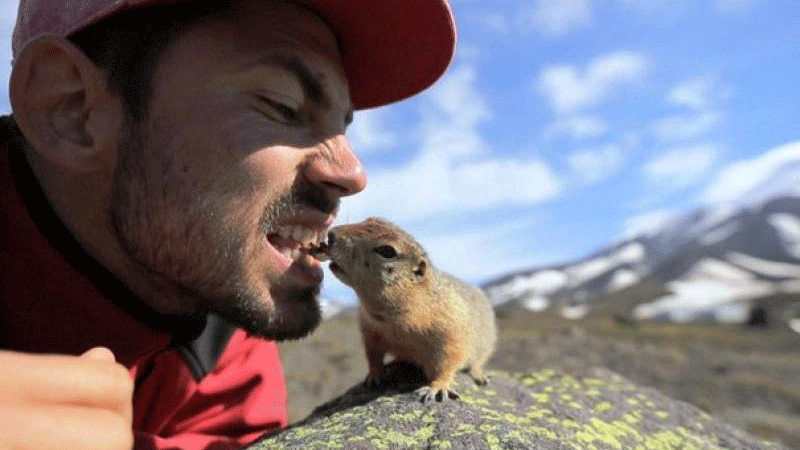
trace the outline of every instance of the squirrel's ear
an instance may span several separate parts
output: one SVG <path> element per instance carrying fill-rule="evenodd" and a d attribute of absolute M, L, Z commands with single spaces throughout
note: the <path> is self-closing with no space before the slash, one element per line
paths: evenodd
<path fill-rule="evenodd" d="M 419 264 L 415 267 L 413 273 L 419 277 L 423 277 L 426 273 L 427 265 L 426 261 L 423 259 L 424 260 L 420 260 Z"/>

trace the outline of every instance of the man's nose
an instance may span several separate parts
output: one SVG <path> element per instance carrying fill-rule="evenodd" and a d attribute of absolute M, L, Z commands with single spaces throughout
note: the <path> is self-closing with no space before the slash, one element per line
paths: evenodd
<path fill-rule="evenodd" d="M 318 149 L 305 168 L 305 174 L 309 181 L 333 191 L 339 196 L 351 195 L 362 191 L 366 185 L 366 173 L 363 165 L 352 149 L 348 140 L 343 134 L 337 134 L 318 144 Z"/>

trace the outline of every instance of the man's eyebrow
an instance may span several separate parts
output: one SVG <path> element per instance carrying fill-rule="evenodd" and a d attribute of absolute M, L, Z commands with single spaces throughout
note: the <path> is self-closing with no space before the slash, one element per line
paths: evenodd
<path fill-rule="evenodd" d="M 317 79 L 312 74 L 308 67 L 299 59 L 290 55 L 278 54 L 271 54 L 258 60 L 258 64 L 265 65 L 276 65 L 285 69 L 294 75 L 298 80 L 302 86 L 306 94 L 312 101 L 325 107 L 330 108 L 331 102 L 329 97 Z"/>

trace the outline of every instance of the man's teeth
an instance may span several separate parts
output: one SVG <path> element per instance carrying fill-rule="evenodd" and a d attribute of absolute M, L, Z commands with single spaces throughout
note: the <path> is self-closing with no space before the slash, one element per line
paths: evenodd
<path fill-rule="evenodd" d="M 299 243 L 302 248 L 316 248 L 326 241 L 327 233 L 325 230 L 316 230 L 299 226 L 285 226 L 278 228 L 276 233 L 284 239 L 293 240 Z"/>
<path fill-rule="evenodd" d="M 279 249 L 280 253 L 282 253 L 285 257 L 293 260 L 297 260 L 300 259 L 301 255 L 304 251 L 298 248 L 293 249 L 287 248 L 282 248 L 284 249 Z"/>

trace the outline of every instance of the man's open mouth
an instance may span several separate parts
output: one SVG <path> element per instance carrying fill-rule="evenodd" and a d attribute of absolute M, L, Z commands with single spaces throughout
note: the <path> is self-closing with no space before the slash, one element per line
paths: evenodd
<path fill-rule="evenodd" d="M 322 228 L 316 229 L 300 226 L 283 226 L 271 233 L 267 234 L 267 238 L 270 244 L 280 253 L 288 259 L 295 261 L 300 261 L 303 255 L 309 255 L 314 258 L 321 261 L 327 260 L 327 251 L 328 247 L 326 243 L 327 230 Z"/>

